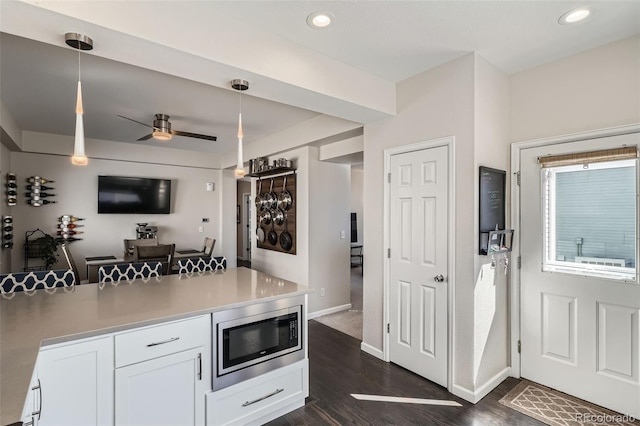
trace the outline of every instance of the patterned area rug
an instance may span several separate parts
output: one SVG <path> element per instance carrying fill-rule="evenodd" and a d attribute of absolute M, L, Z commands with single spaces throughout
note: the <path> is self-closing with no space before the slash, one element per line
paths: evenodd
<path fill-rule="evenodd" d="M 552 426 L 594 426 L 609 425 L 632 426 L 640 425 L 640 421 L 628 416 L 617 413 L 549 388 L 523 379 L 519 384 L 506 394 L 499 402 L 504 405 Z"/>

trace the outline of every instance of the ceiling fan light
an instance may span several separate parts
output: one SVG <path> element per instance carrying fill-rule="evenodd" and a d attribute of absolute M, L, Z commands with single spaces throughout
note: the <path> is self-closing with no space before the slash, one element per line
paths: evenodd
<path fill-rule="evenodd" d="M 153 138 L 164 141 L 167 141 L 171 139 L 172 137 L 172 135 L 170 133 L 162 131 L 153 131 L 152 134 Z"/>

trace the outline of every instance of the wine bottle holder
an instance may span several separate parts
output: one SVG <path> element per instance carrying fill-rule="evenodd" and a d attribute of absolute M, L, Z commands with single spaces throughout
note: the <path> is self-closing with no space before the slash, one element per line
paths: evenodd
<path fill-rule="evenodd" d="M 17 203 L 17 195 L 18 189 L 16 177 L 15 173 L 6 173 L 6 197 L 8 206 L 15 206 Z"/>
<path fill-rule="evenodd" d="M 84 226 L 76 222 L 84 220 L 83 218 L 79 218 L 73 215 L 63 215 L 58 218 L 57 231 L 57 235 L 56 239 L 63 243 L 69 243 L 83 239 L 77 236 L 84 233 L 83 231 L 78 229 Z"/>
<path fill-rule="evenodd" d="M 38 176 L 32 176 L 27 179 L 28 184 L 26 188 L 28 192 L 24 195 L 27 197 L 27 203 L 34 207 L 39 207 L 45 205 L 57 203 L 50 198 L 56 195 L 45 191 L 54 189 L 55 188 L 45 185 L 55 182 Z"/>
<path fill-rule="evenodd" d="M 12 249 L 14 244 L 13 235 L 13 219 L 11 215 L 7 215 L 2 217 L 2 230 L 3 228 L 2 237 L 2 249 Z"/>

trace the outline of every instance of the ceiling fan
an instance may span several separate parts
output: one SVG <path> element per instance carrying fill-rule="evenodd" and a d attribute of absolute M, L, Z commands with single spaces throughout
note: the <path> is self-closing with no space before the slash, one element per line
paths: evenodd
<path fill-rule="evenodd" d="M 214 141 L 218 140 L 216 136 L 205 135 L 175 130 L 171 130 L 171 124 L 169 120 L 169 115 L 163 114 L 155 114 L 155 119 L 152 126 L 145 123 L 120 115 L 117 116 L 151 128 L 153 129 L 152 133 L 146 135 L 136 140 L 141 141 L 147 140 L 153 137 L 153 138 L 161 140 L 170 140 L 173 135 L 204 139 Z"/>

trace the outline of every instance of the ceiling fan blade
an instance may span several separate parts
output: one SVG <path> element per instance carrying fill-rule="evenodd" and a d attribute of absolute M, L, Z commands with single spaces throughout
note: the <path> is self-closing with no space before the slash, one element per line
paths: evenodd
<path fill-rule="evenodd" d="M 149 139 L 152 138 L 153 135 L 151 134 L 152 133 L 148 134 L 136 140 L 139 141 L 144 141 Z"/>
<path fill-rule="evenodd" d="M 188 137 L 204 139 L 213 141 L 217 141 L 217 137 L 216 136 L 212 136 L 180 131 L 176 130 L 172 130 L 169 132 L 173 135 Z"/>
<path fill-rule="evenodd" d="M 139 121 L 126 117 L 121 115 L 117 115 L 117 116 L 131 121 L 142 125 L 148 127 L 155 129 L 155 127 Z"/>

